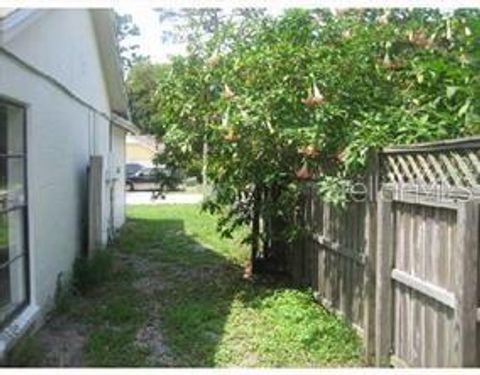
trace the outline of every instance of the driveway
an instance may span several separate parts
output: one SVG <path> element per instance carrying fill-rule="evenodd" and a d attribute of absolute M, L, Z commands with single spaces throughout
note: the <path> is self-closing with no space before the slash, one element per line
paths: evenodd
<path fill-rule="evenodd" d="M 152 192 L 138 192 L 127 192 L 126 201 L 128 205 L 140 205 L 145 204 L 149 205 L 166 204 L 196 204 L 201 202 L 203 197 L 202 193 L 178 192 L 167 192 L 165 195 L 165 199 L 157 198 L 159 199 L 152 199 Z"/>

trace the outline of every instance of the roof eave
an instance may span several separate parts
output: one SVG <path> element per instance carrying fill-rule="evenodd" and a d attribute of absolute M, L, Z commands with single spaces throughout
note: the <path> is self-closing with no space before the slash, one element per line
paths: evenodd
<path fill-rule="evenodd" d="M 90 9 L 97 40 L 98 48 L 101 60 L 111 108 L 112 112 L 119 114 L 126 119 L 130 118 L 127 94 L 123 79 L 122 66 L 118 50 L 118 43 L 115 34 L 115 23 L 114 12 L 110 9 Z"/>
<path fill-rule="evenodd" d="M 130 121 L 119 115 L 115 113 L 111 113 L 111 120 L 113 124 L 121 128 L 126 131 L 135 135 L 140 134 L 140 129 L 136 126 Z"/>

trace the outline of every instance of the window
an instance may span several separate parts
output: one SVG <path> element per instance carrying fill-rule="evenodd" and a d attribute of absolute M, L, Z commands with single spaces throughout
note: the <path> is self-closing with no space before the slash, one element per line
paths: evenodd
<path fill-rule="evenodd" d="M 5 102 L 0 99 L 0 324 L 4 323 L 28 302 L 28 268 L 26 218 L 27 207 L 26 194 L 26 156 L 25 133 L 25 111 L 22 107 Z"/>

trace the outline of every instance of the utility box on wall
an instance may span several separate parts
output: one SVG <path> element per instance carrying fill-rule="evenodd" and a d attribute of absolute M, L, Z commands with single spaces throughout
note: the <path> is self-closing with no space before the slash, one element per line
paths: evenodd
<path fill-rule="evenodd" d="M 96 249 L 103 246 L 102 229 L 102 223 L 103 193 L 102 195 L 104 176 L 104 160 L 103 156 L 90 156 L 90 164 L 88 178 L 88 248 L 88 256 L 91 256 Z"/>

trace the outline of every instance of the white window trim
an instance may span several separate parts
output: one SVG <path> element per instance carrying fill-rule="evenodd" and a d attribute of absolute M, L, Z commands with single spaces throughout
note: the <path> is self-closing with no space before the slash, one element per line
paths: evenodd
<path fill-rule="evenodd" d="M 15 344 L 28 330 L 36 321 L 38 319 L 40 310 L 38 306 L 34 304 L 30 304 L 0 332 L 0 362 L 4 359 L 6 354 Z"/>

